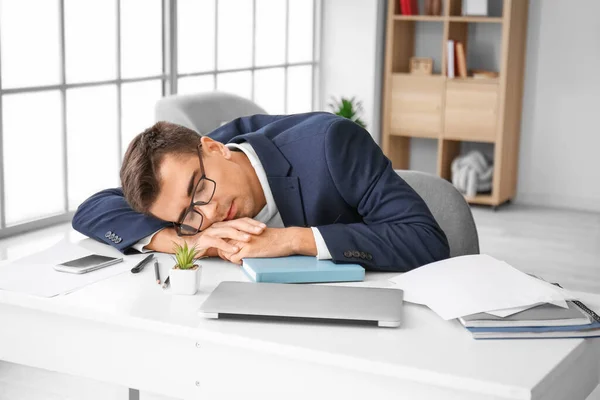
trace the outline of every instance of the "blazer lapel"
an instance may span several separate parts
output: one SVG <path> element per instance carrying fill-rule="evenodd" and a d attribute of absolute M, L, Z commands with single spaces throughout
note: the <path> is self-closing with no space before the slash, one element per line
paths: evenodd
<path fill-rule="evenodd" d="M 286 227 L 291 226 L 298 226 L 302 227 L 306 226 L 306 222 L 300 190 L 300 182 L 298 177 L 286 177 L 268 176 L 269 184 L 279 211 L 283 222 Z"/>
<path fill-rule="evenodd" d="M 299 178 L 295 176 L 288 176 L 291 170 L 291 166 L 279 149 L 268 137 L 261 133 L 251 133 L 234 138 L 232 142 L 241 142 L 246 141 L 253 147 L 259 158 L 265 170 L 274 199 L 283 222 L 286 227 L 291 226 L 306 226 L 306 220 L 301 195 Z"/>

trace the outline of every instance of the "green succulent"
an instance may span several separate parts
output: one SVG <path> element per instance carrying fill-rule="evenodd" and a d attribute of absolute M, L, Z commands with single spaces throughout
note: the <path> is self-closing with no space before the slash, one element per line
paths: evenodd
<path fill-rule="evenodd" d="M 201 250 L 194 246 L 188 246 L 187 241 L 182 245 L 174 242 L 174 252 L 176 264 L 175 268 L 185 270 L 191 269 L 194 267 L 195 263 L 200 257 L 197 257 Z"/>
<path fill-rule="evenodd" d="M 343 97 L 339 100 L 332 97 L 332 103 L 328 104 L 334 114 L 348 119 L 354 122 L 360 126 L 366 129 L 366 124 L 361 120 L 359 116 L 363 110 L 361 101 L 356 101 L 355 97 L 348 99 Z"/>

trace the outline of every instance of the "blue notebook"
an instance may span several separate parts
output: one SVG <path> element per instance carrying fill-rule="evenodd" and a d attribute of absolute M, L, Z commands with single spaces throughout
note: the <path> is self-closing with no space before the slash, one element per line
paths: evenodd
<path fill-rule="evenodd" d="M 329 260 L 319 260 L 315 257 L 309 256 L 288 256 L 290 257 L 268 258 L 252 258 L 244 259 L 242 268 L 248 277 L 255 282 L 284 283 L 308 283 L 331 282 L 363 281 L 365 272 L 363 267 L 357 264 L 336 264 Z"/>

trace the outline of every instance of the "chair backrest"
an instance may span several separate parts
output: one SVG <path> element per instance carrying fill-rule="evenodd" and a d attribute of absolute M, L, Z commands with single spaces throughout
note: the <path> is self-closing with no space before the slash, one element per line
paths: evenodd
<path fill-rule="evenodd" d="M 205 134 L 210 132 L 225 123 L 239 117 L 257 114 L 266 114 L 266 111 L 250 100 L 241 97 L 233 94 L 215 91 L 196 94 L 184 95 L 175 95 L 162 98 L 156 103 L 155 110 L 155 117 L 156 121 L 166 121 L 178 124 L 194 130 L 201 134 Z"/>
<path fill-rule="evenodd" d="M 418 171 L 398 170 L 396 172 L 422 197 L 440 226 L 445 233 L 449 241 L 451 257 L 473 254 L 479 254 L 479 244 L 476 226 L 469 206 L 462 195 L 447 181 L 436 176 Z"/>

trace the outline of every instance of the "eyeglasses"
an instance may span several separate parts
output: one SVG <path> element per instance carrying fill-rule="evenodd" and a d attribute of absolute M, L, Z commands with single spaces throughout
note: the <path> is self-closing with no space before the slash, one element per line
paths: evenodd
<path fill-rule="evenodd" d="M 193 236 L 200 232 L 203 222 L 203 216 L 200 212 L 196 210 L 196 206 L 200 206 L 208 204 L 212 199 L 214 195 L 216 187 L 216 182 L 206 177 L 202 156 L 201 148 L 202 144 L 199 144 L 197 148 L 200 165 L 200 171 L 201 175 L 199 180 L 194 189 L 191 202 L 184 214 L 182 219 L 178 223 L 174 223 L 178 236 Z"/>

